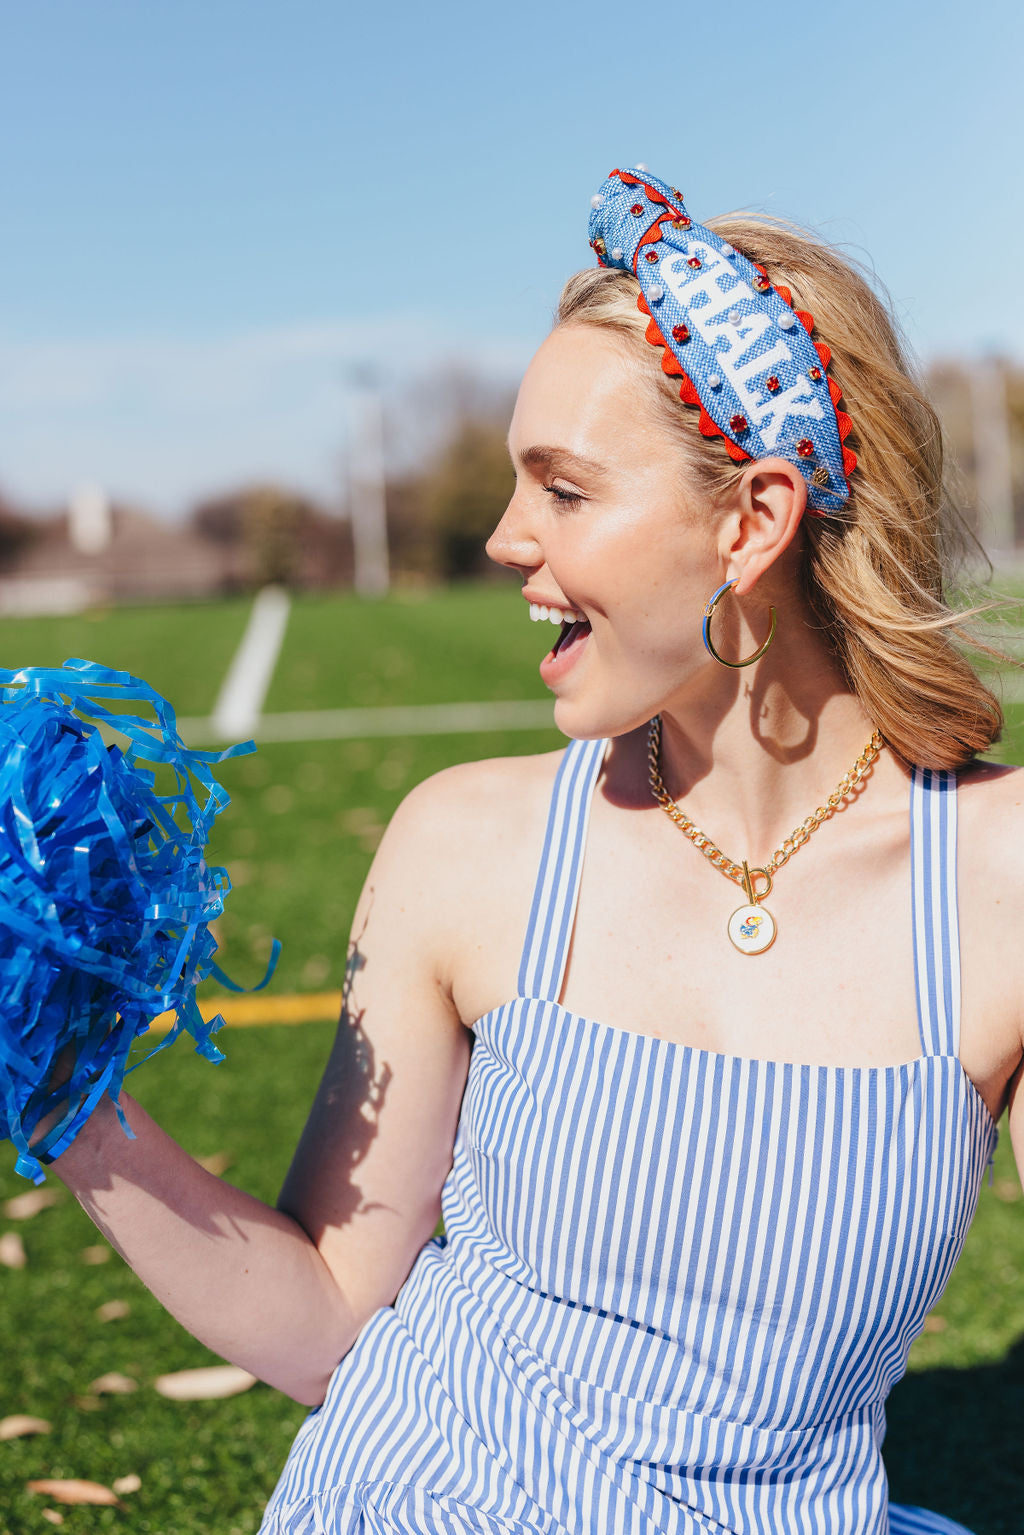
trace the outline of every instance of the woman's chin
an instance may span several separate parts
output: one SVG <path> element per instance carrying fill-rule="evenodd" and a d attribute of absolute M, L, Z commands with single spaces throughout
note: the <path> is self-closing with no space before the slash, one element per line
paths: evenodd
<path fill-rule="evenodd" d="M 647 724 L 657 709 L 653 707 L 650 713 L 638 714 L 635 700 L 617 703 L 610 699 L 599 699 L 582 695 L 575 696 L 556 695 L 554 710 L 554 723 L 561 733 L 571 739 L 606 739 L 623 736 Z"/>

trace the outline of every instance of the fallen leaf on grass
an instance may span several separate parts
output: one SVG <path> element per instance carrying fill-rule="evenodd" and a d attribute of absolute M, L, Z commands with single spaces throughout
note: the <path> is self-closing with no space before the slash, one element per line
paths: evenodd
<path fill-rule="evenodd" d="M 98 1411 L 102 1405 L 100 1398 L 92 1395 L 78 1395 L 72 1398 L 73 1404 L 78 1410 L 90 1412 Z"/>
<path fill-rule="evenodd" d="M 233 1365 L 221 1365 L 179 1371 L 161 1376 L 154 1381 L 154 1387 L 158 1393 L 169 1399 L 185 1401 L 215 1399 L 232 1396 L 250 1389 L 256 1382 L 256 1376 Z"/>
<path fill-rule="evenodd" d="M 75 1504 L 118 1505 L 118 1498 L 110 1488 L 94 1482 L 78 1479 L 41 1479 L 27 1482 L 27 1491 L 50 1497 L 61 1503 Z"/>
<path fill-rule="evenodd" d="M 101 1304 L 95 1311 L 96 1317 L 103 1322 L 108 1322 L 121 1319 L 129 1315 L 131 1310 L 130 1304 L 123 1300 L 116 1299 Z"/>
<path fill-rule="evenodd" d="M 95 1395 L 110 1394 L 130 1394 L 138 1389 L 138 1384 L 136 1380 L 118 1372 L 109 1372 L 102 1375 L 89 1384 L 87 1391 Z"/>
<path fill-rule="evenodd" d="M 12 1230 L 0 1235 L 0 1265 L 13 1269 L 24 1269 L 27 1261 L 24 1246 L 20 1235 Z"/>
<path fill-rule="evenodd" d="M 141 1478 L 133 1473 L 115 1479 L 112 1484 L 113 1491 L 121 1496 L 139 1491 L 142 1485 Z"/>
<path fill-rule="evenodd" d="M 26 1414 L 15 1414 L 0 1419 L 0 1441 L 8 1440 L 28 1435 L 47 1433 L 51 1431 L 51 1424 L 46 1420 Z"/>
<path fill-rule="evenodd" d="M 30 1218 L 39 1212 L 60 1202 L 61 1195 L 53 1188 L 32 1189 L 9 1199 L 3 1204 L 3 1213 L 8 1219 L 21 1220 Z"/>
<path fill-rule="evenodd" d="M 233 1159 L 229 1153 L 223 1152 L 217 1152 L 208 1156 L 196 1158 L 200 1166 L 209 1172 L 219 1177 L 229 1168 L 233 1165 Z"/>
<path fill-rule="evenodd" d="M 90 1266 L 97 1266 L 106 1263 L 111 1257 L 111 1248 L 104 1244 L 95 1244 L 82 1249 L 80 1254 L 82 1262 Z"/>
<path fill-rule="evenodd" d="M 62 1525 L 64 1522 L 64 1517 L 57 1509 L 46 1508 L 41 1511 L 43 1519 L 47 1520 L 51 1525 Z"/>

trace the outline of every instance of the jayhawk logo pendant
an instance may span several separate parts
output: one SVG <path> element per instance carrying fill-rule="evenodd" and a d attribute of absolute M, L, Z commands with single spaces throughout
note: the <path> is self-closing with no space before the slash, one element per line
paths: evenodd
<path fill-rule="evenodd" d="M 760 868 L 750 869 L 745 861 L 742 866 L 744 873 L 743 883 L 748 899 L 747 903 L 735 910 L 729 919 L 728 930 L 729 937 L 736 949 L 745 954 L 755 955 L 765 952 L 774 942 L 777 930 L 774 918 L 761 902 L 770 893 L 772 884 L 771 876 L 767 870 Z M 763 890 L 759 892 L 755 889 L 755 882 L 758 878 L 765 882 Z"/>

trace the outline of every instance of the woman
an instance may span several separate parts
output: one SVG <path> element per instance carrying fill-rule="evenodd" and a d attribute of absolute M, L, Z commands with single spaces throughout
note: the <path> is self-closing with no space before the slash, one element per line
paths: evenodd
<path fill-rule="evenodd" d="M 693 224 L 678 192 L 639 169 L 611 175 L 594 201 L 592 240 L 603 266 L 569 281 L 555 326 L 526 373 L 510 431 L 517 488 L 487 550 L 521 575 L 531 617 L 562 622 L 543 665 L 566 752 L 464 765 L 425 782 L 403 802 L 381 845 L 356 912 L 338 1040 L 275 1212 L 209 1176 L 132 1104 L 128 1143 L 107 1105 L 56 1165 L 93 1217 L 168 1307 L 211 1347 L 312 1406 L 264 1519 L 265 1532 L 844 1532 L 959 1529 L 939 1516 L 889 1507 L 881 1455 L 885 1396 L 960 1250 L 1004 1106 L 1024 1161 L 1021 983 L 1018 773 L 974 761 L 1000 729 L 999 708 L 953 648 L 942 594 L 939 436 L 877 299 L 832 251 L 765 220 Z"/>

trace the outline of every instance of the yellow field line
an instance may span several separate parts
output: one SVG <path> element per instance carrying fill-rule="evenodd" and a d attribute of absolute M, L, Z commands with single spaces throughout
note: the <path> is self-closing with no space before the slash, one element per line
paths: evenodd
<path fill-rule="evenodd" d="M 219 1013 L 227 1026 L 256 1026 L 276 1024 L 297 1024 L 316 1021 L 336 1021 L 340 1013 L 341 995 L 339 991 L 271 996 L 232 997 L 200 1003 L 200 1012 L 207 1022 Z M 174 1025 L 174 1012 L 166 1012 L 153 1020 L 149 1032 L 166 1032 Z"/>

